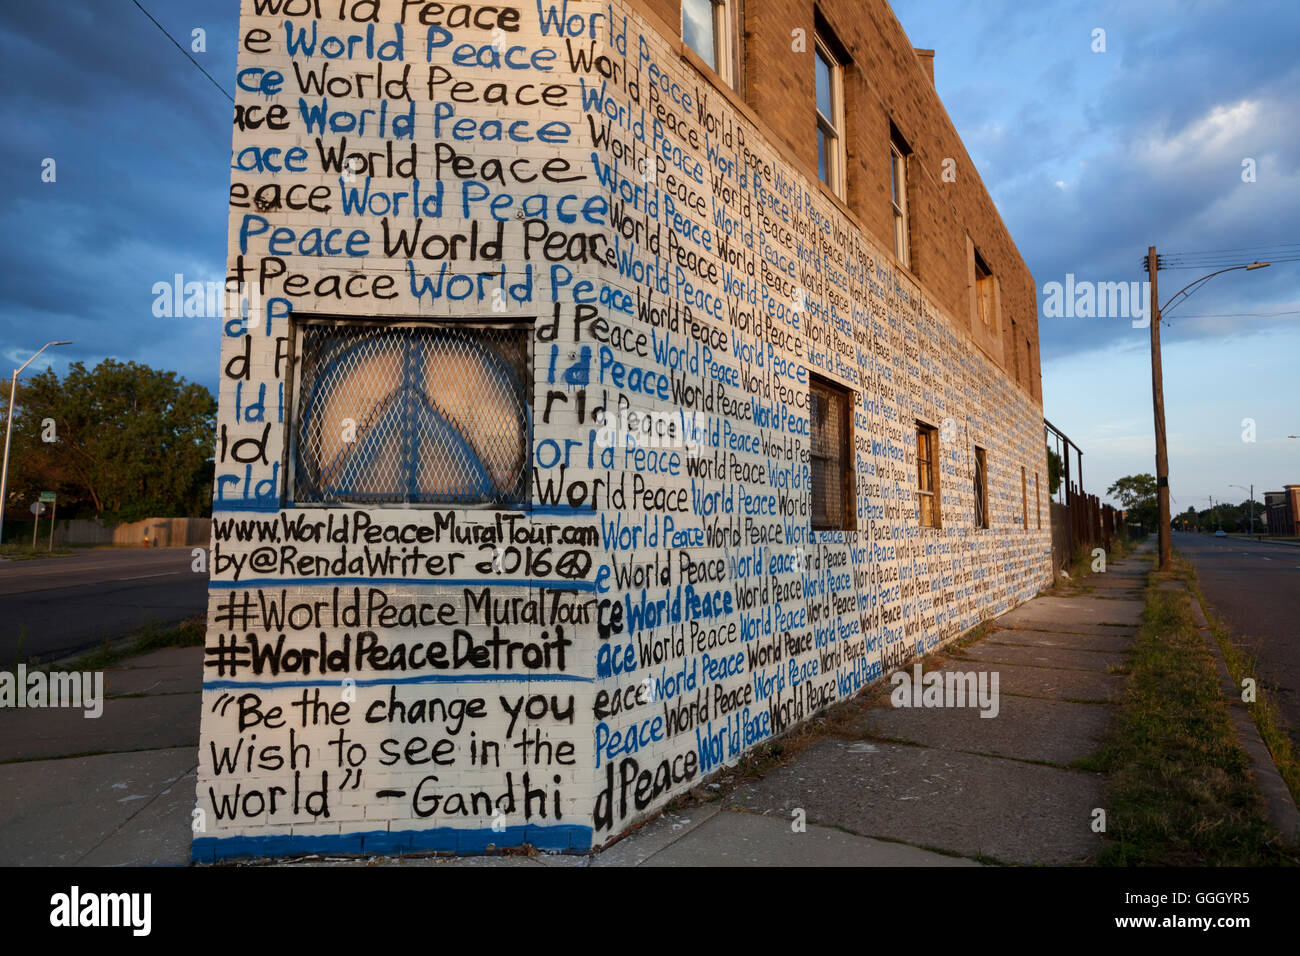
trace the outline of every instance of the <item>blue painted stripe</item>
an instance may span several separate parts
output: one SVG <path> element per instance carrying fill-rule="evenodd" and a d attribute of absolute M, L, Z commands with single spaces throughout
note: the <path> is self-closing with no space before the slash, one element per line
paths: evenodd
<path fill-rule="evenodd" d="M 594 506 L 548 505 L 539 504 L 527 509 L 533 514 L 556 515 L 582 515 L 595 516 L 597 513 Z"/>
<path fill-rule="evenodd" d="M 360 687 L 399 684 L 520 682 L 534 683 L 547 682 L 578 683 L 593 683 L 594 678 L 577 675 L 553 674 L 476 674 L 454 675 L 431 674 L 399 678 L 382 678 L 354 680 L 354 685 Z M 341 687 L 345 678 L 337 679 L 322 678 L 280 681 L 247 681 L 223 680 L 203 681 L 203 689 L 281 688 L 298 687 Z"/>
<path fill-rule="evenodd" d="M 253 499 L 244 499 L 214 500 L 212 504 L 212 512 L 217 513 L 236 513 L 240 512 L 257 513 L 270 513 L 279 511 L 282 507 L 278 496 L 264 501 Z M 282 506 L 289 509 L 293 504 Z"/>
<path fill-rule="evenodd" d="M 482 587 L 487 586 L 515 587 L 585 591 L 595 591 L 595 582 L 578 580 L 568 581 L 545 581 L 525 579 L 424 579 L 345 577 L 305 577 L 301 578 L 274 578 L 237 581 L 211 580 L 208 587 L 216 589 L 232 589 L 274 586 L 310 586 L 340 584 L 414 586 Z"/>
<path fill-rule="evenodd" d="M 502 848 L 530 845 L 542 851 L 581 853 L 591 851 L 593 832 L 591 826 L 571 825 L 525 825 L 507 826 L 501 833 L 488 828 L 462 829 L 439 827 L 426 830 L 377 831 L 337 834 L 296 834 L 219 837 L 198 837 L 193 840 L 191 858 L 196 864 L 247 857 L 266 857 L 313 853 L 394 854 L 426 851 L 454 853 L 458 855 L 482 854 L 491 847 Z"/>

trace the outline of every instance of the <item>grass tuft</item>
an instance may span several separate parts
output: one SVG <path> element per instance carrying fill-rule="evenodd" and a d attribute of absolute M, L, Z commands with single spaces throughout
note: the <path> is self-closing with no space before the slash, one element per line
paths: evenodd
<path fill-rule="evenodd" d="M 1249 773 L 1249 759 L 1237 744 L 1226 701 L 1222 698 L 1215 663 L 1195 624 L 1188 593 L 1156 589 L 1154 582 L 1145 591 L 1146 606 L 1131 656 L 1126 691 L 1101 751 L 1086 764 L 1107 774 L 1107 833 L 1096 861 L 1100 865 L 1139 866 L 1274 865 L 1296 862 L 1281 848 L 1278 835 L 1264 816 L 1262 799 Z"/>

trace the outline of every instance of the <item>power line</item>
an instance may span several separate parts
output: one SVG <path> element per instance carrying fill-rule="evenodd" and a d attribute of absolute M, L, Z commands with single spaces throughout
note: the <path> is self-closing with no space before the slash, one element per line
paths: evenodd
<path fill-rule="evenodd" d="M 138 0 L 132 1 L 154 24 L 212 83 L 217 89 L 234 104 L 234 99 L 182 45 L 140 4 Z"/>
<path fill-rule="evenodd" d="M 1205 269 L 1218 270 L 1241 267 L 1254 264 L 1258 259 L 1246 261 L 1239 259 L 1223 259 L 1216 261 L 1192 261 L 1167 257 L 1161 254 L 1158 258 L 1157 266 L 1159 271 L 1197 270 Z M 1300 261 L 1300 250 L 1295 253 L 1269 257 L 1264 260 L 1271 264 L 1276 264 Z M 1142 271 L 1146 272 L 1146 261 L 1144 257 L 1142 265 Z"/>
<path fill-rule="evenodd" d="M 1158 264 L 1163 268 L 1167 265 L 1194 266 L 1210 266 L 1243 262 L 1248 264 L 1258 261 L 1274 261 L 1294 258 L 1300 256 L 1300 250 L 1280 250 L 1273 253 L 1265 253 L 1255 256 L 1246 257 L 1242 256 L 1213 258 L 1192 258 L 1160 255 Z"/>
<path fill-rule="evenodd" d="M 1246 313 L 1182 315 L 1178 317 L 1180 320 L 1193 319 L 1216 318 L 1268 317 L 1278 317 L 1282 316 L 1300 314 L 1300 310 L 1295 310 L 1291 311 L 1283 311 L 1272 313 Z"/>
<path fill-rule="evenodd" d="M 1300 248 L 1300 243 L 1282 243 L 1248 247 L 1240 247 L 1228 249 L 1216 250 L 1210 250 L 1199 252 L 1175 253 L 1172 255 L 1177 256 L 1221 255 L 1226 253 L 1245 252 L 1260 250 L 1295 248 Z"/>
<path fill-rule="evenodd" d="M 1224 271 L 1235 268 L 1240 268 L 1254 263 L 1233 263 L 1213 265 L 1198 264 L 1194 265 L 1159 265 L 1159 271 L 1199 271 L 1207 269 L 1218 271 Z M 1282 259 L 1276 258 L 1269 260 L 1269 265 L 1276 265 L 1300 261 L 1300 257 Z"/>

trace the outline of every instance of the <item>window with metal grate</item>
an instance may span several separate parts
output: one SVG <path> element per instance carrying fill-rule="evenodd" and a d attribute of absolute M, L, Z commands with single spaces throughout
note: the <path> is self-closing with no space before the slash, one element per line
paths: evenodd
<path fill-rule="evenodd" d="M 810 398 L 811 449 L 810 458 L 812 509 L 811 523 L 814 530 L 851 530 L 855 527 L 851 418 L 851 393 L 828 381 L 810 375 Z"/>
<path fill-rule="evenodd" d="M 296 356 L 297 399 L 291 451 L 293 500 L 306 504 L 432 504 L 516 506 L 527 501 L 532 422 L 529 348 L 531 330 L 527 327 L 444 324 L 397 325 L 379 321 L 306 320 L 297 323 Z"/>

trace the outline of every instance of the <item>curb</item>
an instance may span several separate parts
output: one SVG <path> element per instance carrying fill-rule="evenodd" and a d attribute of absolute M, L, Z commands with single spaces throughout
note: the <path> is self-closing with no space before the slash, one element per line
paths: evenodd
<path fill-rule="evenodd" d="M 1253 777 L 1263 797 L 1267 817 L 1289 843 L 1300 844 L 1300 812 L 1267 747 L 1260 736 L 1254 721 L 1237 687 L 1233 684 L 1221 649 L 1215 639 L 1201 604 L 1183 582 L 1165 582 L 1161 589 L 1181 591 L 1189 596 L 1194 619 L 1205 642 L 1215 659 L 1221 688 L 1230 709 L 1230 714 L 1239 743 L 1251 761 Z"/>

